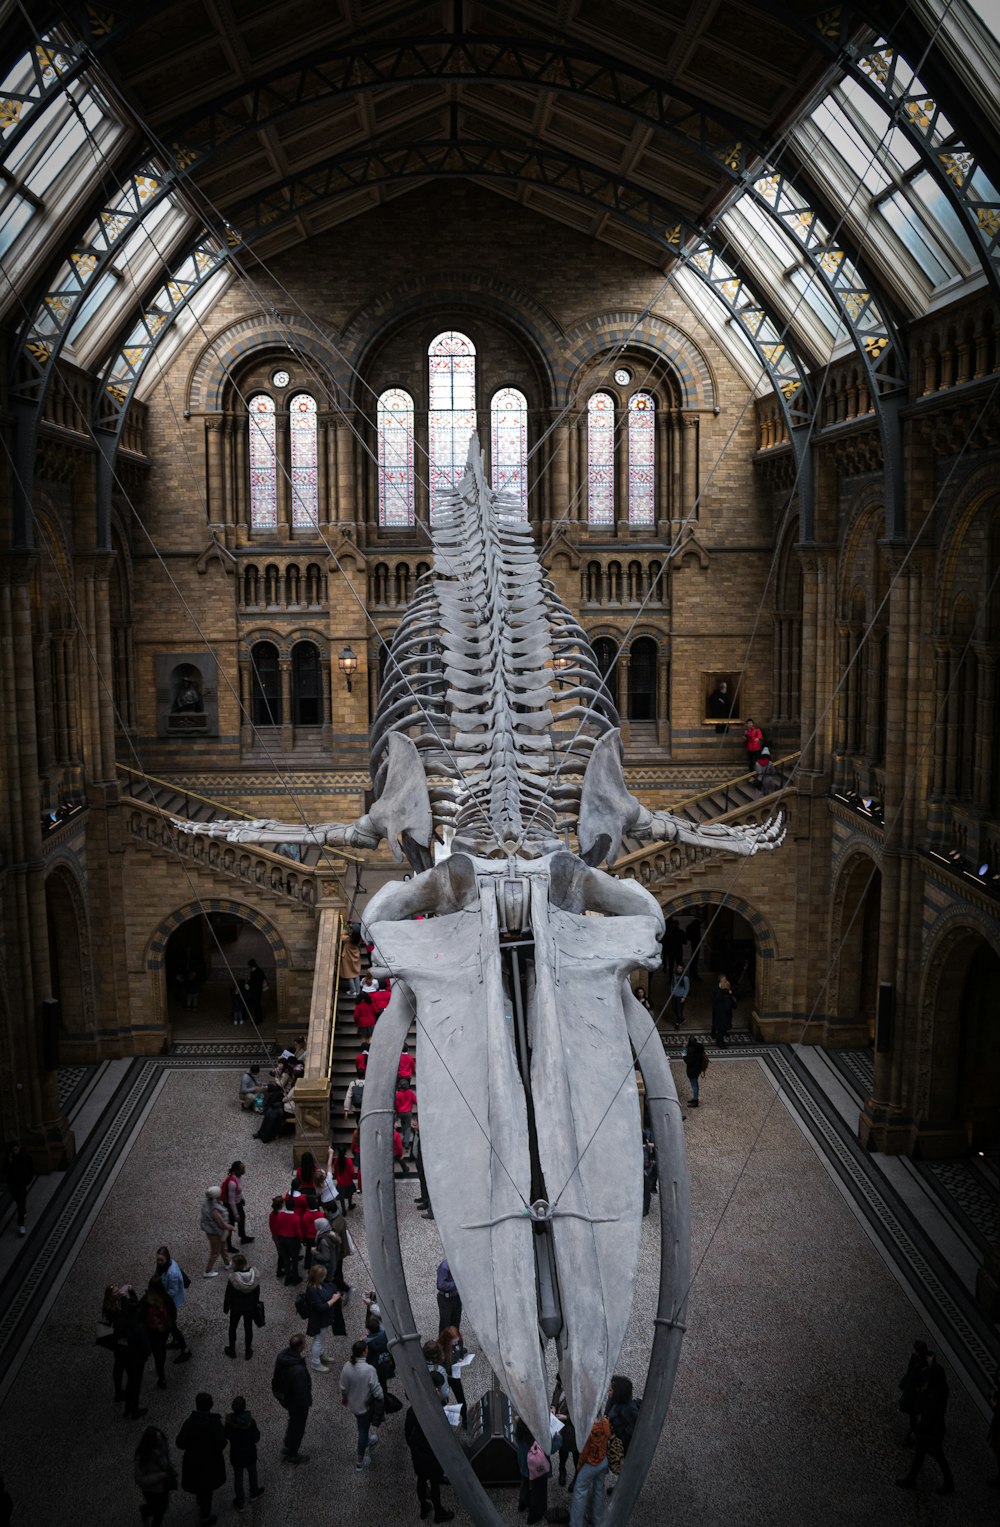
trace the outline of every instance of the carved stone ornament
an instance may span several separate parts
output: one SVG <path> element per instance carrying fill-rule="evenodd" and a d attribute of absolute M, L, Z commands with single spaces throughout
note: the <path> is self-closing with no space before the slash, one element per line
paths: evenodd
<path fill-rule="evenodd" d="M 423 1164 L 443 1244 L 481 1350 L 544 1450 L 550 1447 L 544 1344 L 554 1340 L 572 1419 L 582 1442 L 603 1405 L 629 1320 L 640 1245 L 642 1145 L 635 1065 L 640 1069 L 660 1166 L 661 1276 L 639 1423 L 608 1514 L 610 1524 L 626 1522 L 653 1454 L 670 1398 L 688 1289 L 690 1245 L 687 1174 L 680 1110 L 665 1054 L 649 1015 L 630 994 L 629 973 L 658 965 L 661 910 L 646 889 L 594 867 L 616 858 L 623 842 L 673 842 L 747 855 L 779 846 L 784 834 L 780 819 L 756 827 L 702 826 L 643 806 L 625 787 L 617 714 L 584 633 L 545 575 L 517 500 L 489 488 L 474 437 L 465 477 L 440 497 L 432 531 L 435 555 L 394 635 L 370 739 L 374 805 L 358 822 L 300 826 L 268 821 L 176 825 L 241 842 L 309 842 L 372 849 L 383 839 L 417 871 L 412 880 L 387 884 L 371 899 L 365 919 L 377 966 L 394 975 L 392 998 L 373 1034 L 361 1124 L 367 1242 L 379 1301 L 410 1400 L 461 1501 L 477 1524 L 500 1522 L 451 1429 L 430 1383 L 409 1305 L 396 1225 L 392 1154 L 393 1095 L 399 1053 L 416 1012 Z"/>

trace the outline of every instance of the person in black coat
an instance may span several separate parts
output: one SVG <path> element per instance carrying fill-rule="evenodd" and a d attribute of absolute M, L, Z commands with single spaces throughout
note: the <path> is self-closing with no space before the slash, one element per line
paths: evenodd
<path fill-rule="evenodd" d="M 113 1367 L 114 1397 L 116 1402 L 125 1401 L 124 1418 L 129 1419 L 141 1419 L 147 1411 L 138 1407 L 144 1368 L 152 1350 L 142 1308 L 132 1285 L 124 1285 L 119 1288 L 110 1288 L 105 1297 L 104 1314 L 113 1331 L 114 1363 Z"/>
<path fill-rule="evenodd" d="M 943 1440 L 945 1433 L 945 1414 L 949 1396 L 949 1389 L 945 1375 L 932 1352 L 927 1352 L 923 1377 L 915 1396 L 915 1411 L 913 1426 L 916 1442 L 913 1459 L 908 1474 L 894 1482 L 903 1489 L 915 1489 L 917 1479 L 926 1456 L 934 1458 L 943 1473 L 939 1493 L 943 1495 L 954 1493 L 954 1482 L 950 1466 L 943 1452 Z"/>
<path fill-rule="evenodd" d="M 427 1441 L 411 1405 L 407 1410 L 404 1422 L 404 1437 L 411 1454 L 411 1461 L 415 1476 L 421 1519 L 426 1519 L 433 1506 L 434 1522 L 438 1523 L 452 1521 L 454 1513 L 443 1508 L 440 1495 L 440 1486 L 446 1476 L 437 1458 Z"/>
<path fill-rule="evenodd" d="M 9 1145 L 5 1171 L 5 1176 L 8 1189 L 15 1203 L 18 1235 L 26 1235 L 26 1204 L 28 1188 L 35 1174 L 31 1156 L 17 1140 Z"/>
<path fill-rule="evenodd" d="M 610 1382 L 607 1401 L 604 1413 L 611 1425 L 612 1435 L 621 1441 L 623 1456 L 627 1454 L 638 1419 L 638 1405 L 633 1396 L 633 1386 L 631 1380 L 621 1375 L 614 1375 Z"/>
<path fill-rule="evenodd" d="M 234 1507 L 241 1511 L 245 1505 L 244 1478 L 246 1473 L 249 1485 L 249 1497 L 252 1502 L 263 1494 L 267 1488 L 259 1485 L 257 1470 L 257 1445 L 260 1441 L 259 1429 L 251 1413 L 247 1410 L 245 1397 L 239 1396 L 233 1398 L 231 1411 L 226 1417 L 224 1429 L 229 1445 L 230 1461 L 234 1479 Z"/>
<path fill-rule="evenodd" d="M 299 1451 L 312 1401 L 312 1384 L 305 1358 L 306 1337 L 299 1332 L 290 1337 L 288 1347 L 277 1355 L 272 1382 L 272 1391 L 289 1415 L 283 1444 L 282 1457 L 289 1463 L 301 1464 L 308 1461 L 308 1455 Z"/>
<path fill-rule="evenodd" d="M 247 1360 L 252 1359 L 254 1322 L 254 1315 L 260 1300 L 260 1282 L 257 1270 L 249 1266 L 246 1257 L 239 1253 L 234 1256 L 224 1296 L 224 1312 L 229 1314 L 229 1339 L 224 1351 L 229 1358 L 236 1358 L 236 1339 L 240 1322 L 243 1321 L 245 1354 Z"/>
<path fill-rule="evenodd" d="M 927 1345 L 921 1340 L 915 1340 L 906 1371 L 899 1382 L 900 1397 L 898 1409 L 908 1418 L 908 1429 L 903 1445 L 911 1445 L 914 1440 L 914 1419 L 917 1413 L 917 1398 L 925 1376 L 929 1351 Z"/>
<path fill-rule="evenodd" d="M 712 1035 L 717 1045 L 721 1048 L 727 1047 L 726 1037 L 732 1026 L 733 1013 L 736 1003 L 728 977 L 720 974 L 717 987 L 712 994 Z"/>
<path fill-rule="evenodd" d="M 211 1509 L 214 1490 L 226 1484 L 225 1454 L 227 1440 L 222 1417 L 212 1410 L 212 1396 L 203 1392 L 195 1396 L 195 1411 L 188 1416 L 176 1438 L 176 1445 L 183 1453 L 181 1484 L 185 1491 L 194 1495 L 199 1509 L 201 1527 L 211 1527 L 217 1520 Z"/>
<path fill-rule="evenodd" d="M 683 1061 L 688 1079 L 692 1089 L 692 1098 L 688 1106 L 694 1108 L 699 1107 L 699 1087 L 701 1078 L 707 1068 L 707 1059 L 705 1048 L 698 1039 L 692 1036 L 688 1039 L 683 1056 Z"/>

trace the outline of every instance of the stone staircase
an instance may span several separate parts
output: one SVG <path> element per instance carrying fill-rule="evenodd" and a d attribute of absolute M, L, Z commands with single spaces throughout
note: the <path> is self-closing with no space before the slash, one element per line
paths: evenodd
<path fill-rule="evenodd" d="M 355 1059 L 360 1048 L 360 1041 L 353 1020 L 354 1000 L 341 991 L 337 997 L 336 1022 L 330 1069 L 330 1131 L 334 1146 L 348 1145 L 354 1128 L 353 1116 L 346 1120 L 343 1116 L 343 1102 L 348 1085 L 355 1077 Z M 417 1027 L 414 1019 L 408 1032 L 406 1046 L 411 1053 L 415 1053 Z"/>
<path fill-rule="evenodd" d="M 129 800 L 154 807 L 160 812 L 198 822 L 239 818 L 252 819 L 245 813 L 229 805 L 185 789 L 175 783 L 119 765 L 118 770 L 125 794 Z M 323 852 L 318 845 L 296 845 L 299 854 L 298 863 L 309 866 L 317 864 Z"/>

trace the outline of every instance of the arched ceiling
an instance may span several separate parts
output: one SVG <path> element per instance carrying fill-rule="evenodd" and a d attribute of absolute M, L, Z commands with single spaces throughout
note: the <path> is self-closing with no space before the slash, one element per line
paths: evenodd
<path fill-rule="evenodd" d="M 670 219 L 709 220 L 734 193 L 734 174 L 747 172 L 831 76 L 831 60 L 821 41 L 808 38 L 810 5 L 790 3 L 804 27 L 780 21 L 773 5 L 737 0 L 490 0 L 438 0 L 420 5 L 399 0 L 179 0 L 142 7 L 144 19 L 101 51 L 101 61 L 138 128 L 182 159 L 203 211 L 211 209 L 234 221 L 272 217 L 278 226 L 256 246 L 266 257 L 369 209 L 422 179 L 461 173 L 541 213 L 663 267 L 669 260 L 662 235 Z M 309 176 L 337 173 L 340 194 L 309 195 Z M 386 174 L 385 165 L 404 152 L 411 162 L 405 177 Z"/>

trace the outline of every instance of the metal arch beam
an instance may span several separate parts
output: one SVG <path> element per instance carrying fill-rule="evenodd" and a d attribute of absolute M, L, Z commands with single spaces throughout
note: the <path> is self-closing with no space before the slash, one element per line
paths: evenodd
<path fill-rule="evenodd" d="M 817 44 L 892 117 L 948 199 L 966 231 L 994 292 L 1000 296 L 1000 190 L 984 168 L 981 155 L 964 134 L 944 131 L 954 127 L 941 103 L 926 89 L 913 89 L 915 64 L 891 41 L 863 43 L 856 40 L 862 31 L 872 32 L 873 14 L 889 9 L 883 1 L 862 9 L 847 3 L 831 7 L 815 3 L 805 14 L 787 7 L 783 0 L 754 0 L 760 7 Z M 893 14 L 883 16 L 892 26 Z"/>
<path fill-rule="evenodd" d="M 691 92 L 665 87 L 662 80 L 582 43 L 515 37 L 446 34 L 427 37 L 375 39 L 311 56 L 304 62 L 286 65 L 248 87 L 237 87 L 171 126 L 172 148 L 188 169 L 198 170 L 213 154 L 239 136 L 258 130 L 283 116 L 327 99 L 404 85 L 513 84 L 586 99 L 614 109 L 663 134 L 738 181 L 767 150 L 738 120 Z"/>

